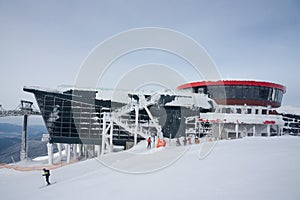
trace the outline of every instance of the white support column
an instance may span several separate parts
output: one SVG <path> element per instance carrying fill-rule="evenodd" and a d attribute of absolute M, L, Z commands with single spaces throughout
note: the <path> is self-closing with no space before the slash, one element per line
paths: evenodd
<path fill-rule="evenodd" d="M 113 120 L 111 116 L 110 121 L 110 152 L 113 152 Z"/>
<path fill-rule="evenodd" d="M 66 147 L 66 153 L 67 159 L 67 163 L 70 163 L 71 155 L 71 151 L 70 153 L 71 148 L 70 150 L 70 144 L 67 144 Z"/>
<path fill-rule="evenodd" d="M 86 144 L 84 145 L 83 146 L 83 150 L 85 159 L 89 158 L 88 157 L 88 149 Z"/>
<path fill-rule="evenodd" d="M 270 128 L 270 124 L 268 124 L 267 127 L 267 132 L 269 138 L 271 134 Z"/>
<path fill-rule="evenodd" d="M 80 158 L 83 154 L 83 149 L 81 148 L 83 148 L 82 144 L 78 144 L 78 150 L 79 148 L 78 155 Z"/>
<path fill-rule="evenodd" d="M 79 145 L 75 144 L 73 146 L 73 159 L 76 160 L 78 159 L 77 154 L 77 146 Z"/>
<path fill-rule="evenodd" d="M 97 157 L 99 157 L 101 153 L 101 145 L 95 145 L 95 151 L 97 155 Z"/>
<path fill-rule="evenodd" d="M 235 126 L 236 136 L 236 140 L 238 138 L 239 126 L 239 124 L 237 122 Z"/>
<path fill-rule="evenodd" d="M 256 127 L 254 123 L 253 128 L 253 136 L 256 136 Z"/>
<path fill-rule="evenodd" d="M 62 144 L 64 145 L 65 153 L 65 157 L 67 157 L 68 153 L 68 149 L 67 144 Z"/>
<path fill-rule="evenodd" d="M 102 137 L 101 151 L 101 155 L 105 154 L 104 153 L 105 146 L 106 134 L 107 130 L 106 132 L 106 113 L 104 113 L 103 116 L 103 122 Z"/>
<path fill-rule="evenodd" d="M 51 165 L 53 164 L 53 145 L 51 143 L 47 143 L 48 157 L 48 164 Z"/>
<path fill-rule="evenodd" d="M 139 109 L 137 105 L 135 107 L 135 124 L 134 139 L 134 145 L 138 144 L 137 143 L 137 137 L 138 127 L 138 123 Z"/>
<path fill-rule="evenodd" d="M 91 154 L 92 158 L 96 157 L 95 156 L 95 152 L 96 154 L 95 149 L 95 145 L 89 145 L 89 146 L 91 149 L 92 156 Z"/>
<path fill-rule="evenodd" d="M 59 158 L 59 162 L 63 161 L 62 160 L 62 144 L 61 143 L 57 143 L 58 153 Z"/>

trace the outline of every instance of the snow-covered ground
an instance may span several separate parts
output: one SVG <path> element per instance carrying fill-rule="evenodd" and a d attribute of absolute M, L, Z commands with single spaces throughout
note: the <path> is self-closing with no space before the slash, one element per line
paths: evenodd
<path fill-rule="evenodd" d="M 101 160 L 93 159 L 66 166 L 51 171 L 50 181 L 55 184 L 46 187 L 42 187 L 45 183 L 40 171 L 22 172 L 6 169 L 0 169 L 0 185 L 1 199 L 28 199 L 32 200 L 63 199 L 144 199 L 250 199 L 273 199 L 296 199 L 300 199 L 300 157 L 299 153 L 300 147 L 300 137 L 284 136 L 270 138 L 252 137 L 235 140 L 227 140 L 219 141 L 212 152 L 204 159 L 199 159 L 199 150 L 201 145 L 192 145 L 188 147 L 171 147 L 164 149 L 143 151 L 144 145 L 127 152 L 120 152 L 103 156 Z M 142 170 L 149 172 L 137 174 L 121 172 L 117 169 L 132 172 Z M 166 166 L 163 168 L 150 173 L 151 169 L 158 169 L 158 166 Z M 165 163 L 171 157 L 174 162 Z M 109 168 L 101 163 L 110 164 Z"/>

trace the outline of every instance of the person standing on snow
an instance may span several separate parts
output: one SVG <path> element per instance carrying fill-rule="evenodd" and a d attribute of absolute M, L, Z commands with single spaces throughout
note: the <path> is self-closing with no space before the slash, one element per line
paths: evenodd
<path fill-rule="evenodd" d="M 43 169 L 44 172 L 42 176 L 46 176 L 45 177 L 47 184 L 48 185 L 52 184 L 49 182 L 50 170 L 48 170 L 44 168 Z"/>
<path fill-rule="evenodd" d="M 151 141 L 152 143 L 151 138 L 150 136 L 147 141 L 148 142 L 147 149 L 149 149 L 150 148 L 151 150 Z"/>

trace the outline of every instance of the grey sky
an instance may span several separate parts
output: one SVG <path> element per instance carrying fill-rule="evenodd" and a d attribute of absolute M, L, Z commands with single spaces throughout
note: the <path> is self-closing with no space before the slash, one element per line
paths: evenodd
<path fill-rule="evenodd" d="M 300 67 L 300 5 L 299 1 L 286 0 L 278 1 L 273 0 L 239 1 L 226 0 L 222 1 L 203 1 L 199 0 L 169 1 L 154 0 L 148 1 L 110 1 L 31 1 L 0 0 L 0 58 L 1 80 L 0 89 L 1 93 L 0 102 L 5 108 L 13 108 L 18 105 L 20 99 L 34 100 L 33 95 L 22 92 L 23 86 L 41 86 L 55 89 L 58 85 L 67 84 L 72 85 L 81 64 L 90 51 L 99 43 L 111 36 L 125 30 L 141 27 L 161 27 L 173 29 L 188 35 L 204 46 L 218 67 L 222 77 L 226 79 L 249 79 L 266 80 L 287 85 L 287 92 L 284 97 L 283 104 L 300 107 L 298 87 Z M 133 57 L 129 56 L 124 60 L 123 65 L 141 64 L 156 60 L 161 61 L 165 56 L 155 54 L 140 56 Z M 167 56 L 169 64 L 175 64 L 179 71 L 186 71 L 183 63 Z M 186 75 L 191 74 L 190 81 L 197 81 L 187 69 Z M 138 63 L 134 58 L 139 59 Z"/>

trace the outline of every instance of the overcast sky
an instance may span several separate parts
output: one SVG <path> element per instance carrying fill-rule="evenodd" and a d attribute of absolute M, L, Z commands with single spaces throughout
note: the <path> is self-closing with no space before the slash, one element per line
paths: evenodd
<path fill-rule="evenodd" d="M 226 0 L 222 1 L 200 0 L 165 1 L 159 0 L 114 1 L 110 0 L 104 1 L 51 1 L 29 0 L 25 1 L 5 0 L 0 0 L 0 66 L 1 70 L 0 89 L 0 103 L 6 108 L 15 108 L 19 103 L 20 98 L 35 101 L 32 94 L 27 94 L 22 91 L 23 86 L 39 86 L 53 88 L 63 84 L 72 85 L 75 79 L 81 64 L 92 49 L 98 44 L 109 37 L 123 31 L 134 28 L 147 27 L 162 27 L 176 30 L 190 36 L 205 48 L 218 67 L 223 79 L 246 79 L 265 80 L 283 84 L 288 88 L 283 100 L 283 105 L 290 105 L 300 107 L 300 96 L 298 87 L 300 82 L 300 1 L 294 0 L 264 0 L 238 1 Z M 169 63 L 176 65 L 178 69 L 185 71 L 185 65 L 175 59 Z M 129 56 L 124 63 L 135 63 L 134 57 Z M 155 62 L 155 58 L 149 59 L 149 54 L 144 60 Z M 143 57 L 137 56 L 140 60 L 139 64 L 143 64 Z M 195 77 L 191 76 L 189 81 L 195 81 Z M 163 56 L 157 59 L 162 61 Z"/>

